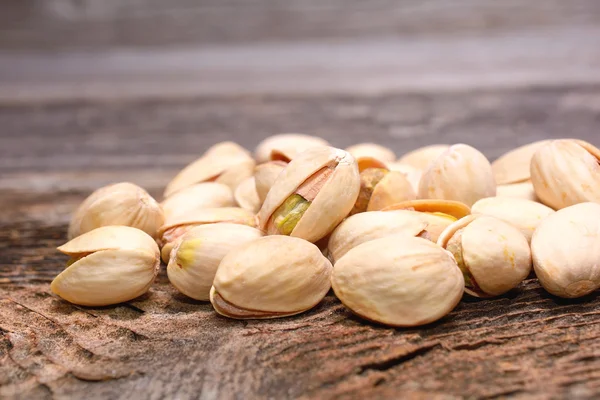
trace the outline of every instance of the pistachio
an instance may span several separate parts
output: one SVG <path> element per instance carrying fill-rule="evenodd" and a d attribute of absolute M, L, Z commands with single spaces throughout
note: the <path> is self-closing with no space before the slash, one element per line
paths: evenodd
<path fill-rule="evenodd" d="M 261 205 L 256 188 L 255 177 L 253 176 L 248 178 L 241 183 L 239 185 L 235 191 L 234 195 L 237 203 L 240 207 L 255 213 L 259 210 Z"/>
<path fill-rule="evenodd" d="M 391 326 L 408 327 L 423 325 L 437 320 L 448 314 L 458 303 L 463 295 L 464 283 L 463 276 L 451 254 L 430 241 L 421 238 L 397 235 L 377 239 L 363 243 L 352 249 L 337 261 L 332 276 L 332 287 L 336 295 L 344 305 L 358 315 L 366 319 Z"/>
<path fill-rule="evenodd" d="M 524 235 L 516 228 L 508 223 L 492 217 L 480 215 L 471 215 L 460 220 L 448 227 L 439 238 L 438 244 L 453 254 L 464 276 L 465 286 L 465 292 L 476 297 L 491 297 L 503 294 L 519 285 L 528 276 L 532 265 L 530 248 Z"/>
<path fill-rule="evenodd" d="M 219 264 L 225 255 L 241 244 L 260 238 L 262 234 L 258 229 L 243 225 L 226 223 L 215 223 L 195 227 L 185 234 L 173 249 L 167 267 L 167 272 L 170 282 L 182 293 L 196 300 L 209 300 L 209 293 Z"/>
<path fill-rule="evenodd" d="M 214 182 L 205 182 L 190 186 L 180 191 L 165 199 L 161 204 L 166 220 L 170 220 L 179 216 L 195 212 L 197 210 L 205 208 L 231 207 L 235 205 L 235 200 L 232 190 L 225 184 Z"/>
<path fill-rule="evenodd" d="M 582 202 L 600 202 L 600 150 L 588 143 L 576 140 L 565 139 L 551 141 L 538 149 L 531 162 L 531 178 L 536 194 L 541 202 L 557 210 Z"/>
<path fill-rule="evenodd" d="M 404 234 L 410 236 L 421 236 L 427 237 L 428 233 L 426 231 L 427 223 L 423 217 L 417 213 L 409 211 L 400 210 L 396 211 L 381 211 L 365 212 L 351 216 L 346 219 L 334 230 L 330 236 L 328 244 L 328 253 L 330 260 L 334 263 L 342 257 L 351 249 L 365 242 L 387 236 L 400 234 Z"/>
<path fill-rule="evenodd" d="M 423 173 L 421 170 L 408 164 L 404 164 L 396 162 L 394 163 L 388 163 L 387 165 L 390 171 L 395 171 L 400 172 L 405 175 L 406 178 L 412 186 L 415 193 L 418 193 L 419 187 L 419 183 Z"/>
<path fill-rule="evenodd" d="M 542 140 L 525 145 L 512 150 L 506 153 L 491 163 L 497 185 L 503 185 L 524 182 L 530 180 L 531 175 L 530 170 L 531 159 L 537 150 L 550 141 Z"/>
<path fill-rule="evenodd" d="M 210 301 L 218 313 L 231 318 L 240 319 L 275 318 L 298 314 L 313 308 L 325 297 L 330 288 L 331 263 L 324 257 L 316 246 L 302 239 L 278 235 L 260 238 L 237 247 L 227 254 L 219 264 L 210 294 Z"/>
<path fill-rule="evenodd" d="M 473 205 L 471 210 L 473 214 L 479 214 L 491 216 L 509 223 L 519 229 L 526 238 L 529 243 L 534 231 L 544 218 L 554 213 L 554 210 L 542 204 L 532 201 L 518 198 L 498 197 L 491 197 L 480 200 Z"/>
<path fill-rule="evenodd" d="M 346 151 L 350 153 L 357 160 L 364 157 L 370 157 L 381 161 L 385 163 L 389 162 L 393 162 L 396 160 L 396 156 L 394 152 L 390 149 L 380 145 L 372 143 L 360 143 L 346 148 Z"/>
<path fill-rule="evenodd" d="M 169 197 L 174 193 L 192 185 L 197 183 L 213 181 L 222 181 L 234 190 L 236 182 L 241 171 L 251 171 L 243 179 L 252 174 L 254 162 L 247 150 L 232 142 L 222 142 L 211 147 L 205 152 L 203 156 L 190 164 L 177 174 L 167 186 L 165 190 L 164 196 Z M 228 170 L 235 167 L 237 168 L 231 174 L 225 174 Z"/>
<path fill-rule="evenodd" d="M 156 236 L 157 231 L 164 222 L 164 214 L 159 204 L 143 189 L 132 183 L 123 182 L 106 186 L 95 191 L 83 201 L 74 214 L 68 229 L 68 237 L 71 239 L 102 226 L 117 225 L 129 226 L 140 229 L 153 237 Z"/>
<path fill-rule="evenodd" d="M 231 188 L 234 192 L 241 183 L 254 175 L 255 164 L 254 160 L 246 160 L 238 163 L 232 166 L 223 172 L 215 181 L 216 182 L 225 184 Z"/>
<path fill-rule="evenodd" d="M 421 178 L 418 196 L 422 199 L 435 199 L 456 200 L 470 206 L 481 198 L 496 196 L 496 186 L 490 163 L 484 155 L 472 147 L 464 144 L 458 144 L 452 146 L 435 160 L 430 165 Z"/>
<path fill-rule="evenodd" d="M 51 283 L 51 290 L 60 297 L 72 303 L 87 306 L 102 306 L 120 303 L 133 299 L 147 292 L 159 270 L 160 264 L 159 250 L 152 237 L 138 229 L 125 226 L 105 226 L 84 233 L 57 249 L 72 257 L 65 270 L 58 275 Z"/>
<path fill-rule="evenodd" d="M 356 200 L 360 186 L 360 180 L 356 162 L 350 154 L 342 150 L 328 147 L 320 147 L 307 150 L 294 158 L 278 177 L 268 194 L 258 214 L 259 228 L 270 234 L 284 234 L 302 238 L 311 242 L 315 242 L 327 235 L 348 215 Z"/>
<path fill-rule="evenodd" d="M 431 162 L 435 160 L 442 154 L 449 149 L 450 146 L 445 144 L 435 144 L 428 146 L 422 147 L 407 153 L 398 159 L 397 162 L 402 164 L 406 164 L 414 167 L 420 170 L 424 170 L 428 168 Z"/>
<path fill-rule="evenodd" d="M 266 198 L 268 192 L 281 172 L 287 165 L 287 163 L 280 161 L 273 161 L 255 166 L 255 179 L 256 189 L 260 204 L 262 204 Z"/>
<path fill-rule="evenodd" d="M 257 146 L 254 154 L 255 158 L 258 163 L 265 163 L 274 160 L 279 160 L 288 162 L 298 154 L 312 147 L 329 146 L 328 142 L 321 138 L 302 134 L 290 133 L 288 134 L 280 134 L 268 137 Z"/>
<path fill-rule="evenodd" d="M 497 186 L 497 190 L 496 197 L 503 197 L 520 198 L 537 202 L 539 200 L 535 194 L 535 190 L 531 181 L 527 181 L 518 183 L 502 185 Z"/>
<path fill-rule="evenodd" d="M 350 215 L 367 211 L 377 211 L 394 204 L 404 201 L 416 199 L 416 195 L 409 182 L 402 173 L 390 171 L 382 168 L 368 168 L 360 173 L 360 189 L 358 197 L 353 208 L 350 213 Z"/>
<path fill-rule="evenodd" d="M 534 233 L 531 243 L 534 270 L 542 286 L 551 294 L 565 298 L 575 298 L 584 296 L 594 291 L 600 287 L 600 204 L 587 202 L 564 208 L 549 216 L 543 220 Z"/>
<path fill-rule="evenodd" d="M 355 159 L 356 160 L 359 172 L 362 172 L 367 169 L 373 169 L 371 168 L 379 169 L 383 169 L 388 170 L 387 164 L 375 158 L 371 157 L 367 157 L 363 156 L 363 157 Z"/>
<path fill-rule="evenodd" d="M 162 258 L 165 263 L 168 263 L 172 249 L 181 236 L 193 228 L 200 225 L 224 222 L 239 224 L 256 227 L 256 222 L 255 215 L 250 211 L 236 207 L 224 207 L 220 208 L 212 208 L 200 209 L 186 215 L 179 215 L 166 222 L 159 230 L 158 235 Z"/>

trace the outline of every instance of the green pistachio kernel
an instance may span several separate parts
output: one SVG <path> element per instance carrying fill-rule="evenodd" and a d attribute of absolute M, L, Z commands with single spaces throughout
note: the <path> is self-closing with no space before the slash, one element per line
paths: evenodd
<path fill-rule="evenodd" d="M 276 210 L 273 214 L 273 222 L 280 234 L 286 235 L 290 235 L 293 230 L 311 203 L 299 194 L 293 194 L 280 206 Z"/>

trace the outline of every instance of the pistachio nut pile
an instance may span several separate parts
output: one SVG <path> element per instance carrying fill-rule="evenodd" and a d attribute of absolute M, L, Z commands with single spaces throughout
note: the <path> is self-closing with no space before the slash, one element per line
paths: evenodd
<path fill-rule="evenodd" d="M 105 306 L 131 300 L 148 291 L 164 262 L 170 283 L 182 294 L 198 301 L 210 301 L 217 314 L 233 319 L 257 319 L 286 317 L 304 312 L 318 305 L 331 289 L 346 307 L 363 319 L 394 327 L 412 327 L 431 323 L 449 314 L 466 294 L 478 298 L 498 297 L 513 289 L 534 272 L 543 287 L 553 295 L 568 298 L 582 297 L 600 287 L 600 150 L 589 143 L 576 139 L 544 140 L 513 149 L 491 163 L 480 151 L 466 144 L 438 144 L 411 151 L 398 158 L 393 150 L 374 143 L 361 143 L 342 150 L 317 137 L 294 133 L 271 136 L 258 145 L 253 154 L 232 141 L 215 144 L 168 182 L 161 203 L 135 184 L 124 182 L 103 187 L 92 193 L 75 211 L 68 230 L 69 242 L 57 249 L 71 257 L 65 269 L 52 281 L 51 290 L 67 301 L 84 306 Z"/>

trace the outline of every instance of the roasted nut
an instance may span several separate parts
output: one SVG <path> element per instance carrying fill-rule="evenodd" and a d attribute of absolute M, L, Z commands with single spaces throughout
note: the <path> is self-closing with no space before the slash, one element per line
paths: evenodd
<path fill-rule="evenodd" d="M 552 141 L 544 145 L 535 153 L 531 162 L 531 178 L 536 194 L 541 202 L 557 210 L 582 202 L 600 202 L 600 150 L 588 143 L 582 141 L 565 139 Z"/>
<path fill-rule="evenodd" d="M 519 285 L 528 276 L 532 265 L 530 248 L 525 236 L 516 228 L 508 223 L 492 217 L 480 215 L 472 215 L 464 218 L 451 225 L 443 232 L 438 241 L 438 245 L 451 252 L 464 276 L 465 286 L 465 292 L 476 297 L 491 297 L 503 294 Z"/>
<path fill-rule="evenodd" d="M 587 202 L 564 208 L 544 219 L 534 233 L 531 243 L 534 270 L 542 286 L 551 294 L 565 298 L 575 298 L 584 296 L 594 291 L 600 287 L 600 204 Z"/>
<path fill-rule="evenodd" d="M 437 320 L 448 314 L 458 303 L 463 295 L 464 283 L 462 274 L 451 254 L 430 241 L 420 238 L 398 235 L 373 240 L 359 245 L 349 251 L 336 263 L 332 276 L 332 286 L 335 293 L 342 303 L 358 315 L 369 320 L 392 326 L 412 327 L 427 324 Z"/>
<path fill-rule="evenodd" d="M 368 168 L 360 173 L 360 189 L 358 197 L 353 208 L 350 213 L 351 215 L 367 211 L 377 211 L 394 204 L 401 202 L 415 199 L 416 195 L 411 185 L 402 173 L 380 168 Z"/>
<path fill-rule="evenodd" d="M 258 214 L 259 228 L 270 234 L 289 235 L 302 238 L 311 242 L 315 242 L 327 235 L 347 216 L 356 201 L 360 186 L 360 180 L 357 166 L 353 157 L 345 151 L 329 147 L 320 147 L 307 150 L 294 158 L 278 177 L 268 194 Z"/>
<path fill-rule="evenodd" d="M 438 157 L 450 148 L 450 145 L 442 144 L 433 144 L 435 145 L 426 146 L 412 151 L 407 153 L 398 159 L 397 162 L 402 164 L 406 164 L 414 167 L 420 170 L 425 170 L 429 167 L 430 163 L 437 159 Z"/>
<path fill-rule="evenodd" d="M 164 200 L 161 204 L 166 220 L 171 220 L 177 216 L 192 213 L 199 209 L 208 208 L 231 207 L 235 206 L 235 200 L 232 190 L 225 184 L 214 182 L 206 182 L 193 185 L 181 190 Z"/>
<path fill-rule="evenodd" d="M 160 264 L 159 250 L 154 240 L 149 235 L 138 229 L 125 226 L 104 226 L 82 234 L 57 249 L 72 257 L 65 270 L 58 275 L 51 283 L 51 290 L 60 297 L 72 303 L 87 306 L 102 306 L 115 304 L 133 299 L 147 292 L 159 270 Z"/>
<path fill-rule="evenodd" d="M 223 142 L 210 147 L 204 154 L 204 155 L 181 170 L 166 187 L 164 195 L 167 198 L 176 192 L 186 188 L 194 184 L 204 182 L 214 181 L 227 184 L 234 190 L 237 183 L 249 176 L 253 174 L 254 162 L 248 151 L 233 142 Z"/>
<path fill-rule="evenodd" d="M 392 162 L 396 161 L 396 156 L 394 152 L 390 149 L 380 145 L 372 143 L 363 143 L 354 145 L 347 148 L 346 151 L 350 153 L 357 160 L 364 157 L 368 157 L 376 159 L 381 161 L 385 163 Z"/>
<path fill-rule="evenodd" d="M 94 192 L 78 207 L 69 225 L 68 236 L 71 239 L 90 231 L 103 226 L 117 225 L 130 226 L 142 230 L 155 238 L 157 231 L 164 222 L 164 214 L 159 204 L 143 189 L 132 183 L 123 182 L 103 187 Z"/>
<path fill-rule="evenodd" d="M 506 153 L 491 163 L 495 179 L 497 185 L 504 185 L 524 182 L 530 180 L 531 175 L 530 170 L 530 166 L 532 158 L 536 151 L 550 141 L 542 140 L 525 145 L 510 151 Z"/>
<path fill-rule="evenodd" d="M 504 197 L 519 198 L 532 201 L 539 202 L 539 200 L 535 194 L 535 190 L 531 181 L 527 181 L 518 183 L 502 185 L 497 186 L 497 190 L 496 197 Z"/>
<path fill-rule="evenodd" d="M 484 155 L 472 147 L 464 144 L 458 144 L 452 146 L 445 152 L 432 162 L 421 178 L 418 196 L 422 199 L 435 199 L 456 200 L 470 206 L 481 198 L 496 196 L 496 186 L 490 163 Z"/>
<path fill-rule="evenodd" d="M 519 229 L 526 238 L 530 243 L 533 233 L 542 220 L 554 212 L 552 209 L 539 203 L 532 201 L 523 199 L 503 197 L 491 197 L 480 200 L 473 205 L 471 209 L 472 214 L 479 214 L 491 216 L 509 223 Z"/>
<path fill-rule="evenodd" d="M 279 175 L 287 165 L 287 163 L 280 161 L 273 161 L 257 165 L 255 168 L 255 181 L 257 194 L 261 205 L 263 204 L 269 191 Z"/>
<path fill-rule="evenodd" d="M 237 203 L 240 207 L 255 213 L 260 209 L 261 203 L 257 193 L 256 188 L 255 177 L 249 177 L 241 183 L 239 185 L 235 191 L 234 195 Z"/>
<path fill-rule="evenodd" d="M 264 140 L 256 147 L 255 154 L 255 158 L 258 163 L 265 163 L 274 160 L 279 160 L 288 162 L 298 154 L 312 147 L 328 146 L 330 144 L 323 139 L 318 137 L 301 134 L 290 133 L 288 134 L 280 134 L 269 137 Z"/>
<path fill-rule="evenodd" d="M 235 207 L 224 207 L 222 208 L 209 208 L 197 210 L 193 213 L 178 216 L 166 222 L 159 230 L 159 244 L 161 247 L 161 255 L 164 262 L 168 263 L 172 249 L 181 236 L 193 228 L 200 225 L 224 222 L 239 224 L 256 227 L 256 220 L 255 216 L 251 211 Z"/>
<path fill-rule="evenodd" d="M 423 217 L 417 213 L 410 211 L 399 210 L 397 211 L 377 211 L 360 213 L 347 218 L 334 230 L 330 236 L 328 244 L 328 251 L 329 259 L 334 263 L 342 257 L 351 249 L 365 242 L 376 239 L 392 235 L 403 234 L 410 236 L 414 236 L 429 237 L 426 231 L 427 223 Z"/>
<path fill-rule="evenodd" d="M 260 238 L 262 234 L 258 229 L 243 225 L 226 223 L 215 223 L 195 227 L 186 233 L 172 250 L 167 268 L 167 272 L 170 282 L 182 293 L 197 300 L 209 301 L 209 293 L 219 264 L 224 256 L 236 247 L 253 240 Z"/>
<path fill-rule="evenodd" d="M 278 235 L 260 238 L 237 247 L 225 256 L 218 267 L 210 294 L 210 300 L 218 314 L 237 319 L 255 319 L 285 317 L 306 311 L 317 305 L 326 295 L 330 288 L 331 263 L 324 257 L 316 246 L 302 239 Z"/>

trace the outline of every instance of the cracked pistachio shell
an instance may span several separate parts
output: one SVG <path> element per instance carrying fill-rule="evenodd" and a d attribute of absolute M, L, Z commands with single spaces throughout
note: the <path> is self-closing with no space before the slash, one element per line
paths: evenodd
<path fill-rule="evenodd" d="M 260 203 L 263 203 L 269 191 L 281 172 L 287 165 L 287 163 L 280 161 L 271 161 L 266 163 L 260 164 L 255 167 L 255 179 L 256 189 Z"/>
<path fill-rule="evenodd" d="M 347 218 L 334 230 L 330 236 L 328 244 L 328 253 L 330 260 L 334 263 L 342 257 L 351 249 L 365 242 L 387 236 L 402 234 L 409 236 L 413 236 L 426 235 L 427 222 L 417 213 L 409 211 L 399 210 L 397 211 L 377 211 L 360 213 Z"/>
<path fill-rule="evenodd" d="M 463 276 L 451 254 L 430 241 L 420 238 L 396 235 L 373 240 L 362 244 L 350 250 L 336 263 L 332 276 L 332 287 L 336 295 L 344 305 L 363 318 L 390 326 L 407 327 L 419 326 L 433 322 L 448 314 L 458 303 L 463 295 L 464 283 Z"/>
<path fill-rule="evenodd" d="M 363 156 L 364 157 L 357 158 L 355 159 L 358 167 L 359 173 L 364 171 L 367 169 L 375 168 L 389 170 L 386 164 L 386 163 L 383 162 L 375 158 Z"/>
<path fill-rule="evenodd" d="M 330 288 L 331 264 L 316 246 L 302 239 L 279 235 L 260 238 L 237 247 L 223 258 L 217 270 L 210 294 L 210 301 L 218 313 L 231 318 L 242 319 L 275 318 L 297 314 L 313 308 L 325 297 Z"/>
<path fill-rule="evenodd" d="M 264 140 L 256 147 L 254 155 L 257 163 L 265 163 L 274 160 L 272 153 L 275 149 L 275 158 L 287 162 L 294 158 L 298 154 L 312 147 L 329 146 L 328 142 L 321 138 L 303 134 L 290 133 L 286 134 L 280 134 L 269 137 Z"/>
<path fill-rule="evenodd" d="M 224 207 L 220 208 L 209 208 L 196 210 L 195 212 L 184 215 L 180 215 L 166 222 L 159 230 L 159 243 L 161 246 L 161 254 L 164 262 L 168 263 L 172 249 L 180 237 L 193 228 L 200 225 L 224 222 L 239 224 L 256 227 L 256 219 L 254 213 L 248 210 L 237 207 Z"/>
<path fill-rule="evenodd" d="M 416 195 L 411 185 L 402 173 L 380 168 L 370 168 L 360 172 L 360 189 L 358 197 L 352 210 L 351 215 L 367 211 L 377 211 L 397 203 L 415 199 Z"/>
<path fill-rule="evenodd" d="M 75 212 L 69 225 L 68 236 L 71 239 L 97 228 L 104 226 L 117 225 L 130 226 L 141 230 L 154 237 L 165 219 L 164 213 L 160 205 L 142 188 L 132 183 L 122 182 L 98 189 L 85 199 Z"/>
<path fill-rule="evenodd" d="M 396 156 L 394 152 L 390 149 L 386 147 L 373 143 L 361 143 L 349 147 L 345 149 L 348 152 L 357 160 L 364 157 L 371 157 L 375 159 L 379 160 L 385 163 L 392 162 L 396 161 Z"/>
<path fill-rule="evenodd" d="M 261 203 L 257 193 L 256 188 L 255 177 L 251 176 L 238 185 L 235 191 L 234 196 L 237 203 L 240 207 L 255 213 L 260 209 Z"/>
<path fill-rule="evenodd" d="M 542 140 L 525 145 L 512 150 L 501 156 L 492 163 L 492 168 L 497 185 L 505 185 L 527 181 L 531 178 L 530 169 L 531 159 L 537 150 L 550 141 L 548 140 Z"/>
<path fill-rule="evenodd" d="M 557 210 L 579 203 L 588 202 L 600 202 L 600 150 L 588 143 L 576 140 L 566 139 L 551 141 L 538 149 L 531 162 L 531 178 L 536 194 L 541 202 Z"/>
<path fill-rule="evenodd" d="M 72 303 L 85 306 L 103 306 L 115 304 L 131 300 L 147 292 L 159 270 L 160 264 L 159 249 L 153 238 L 138 229 L 125 226 L 106 226 L 84 233 L 57 249 L 73 258 L 65 270 L 58 275 L 51 283 L 51 290 L 60 297 Z"/>
<path fill-rule="evenodd" d="M 600 204 L 587 202 L 564 208 L 546 218 L 538 227 L 534 233 L 531 243 L 534 270 L 542 286 L 551 294 L 565 298 L 575 298 L 584 296 L 600 288 Z"/>
<path fill-rule="evenodd" d="M 235 143 L 230 141 L 217 144 L 209 148 L 204 155 L 181 170 L 166 187 L 164 196 L 168 197 L 174 193 L 194 184 L 209 181 L 217 181 L 221 180 L 230 187 L 234 186 L 237 174 L 236 172 L 233 177 L 225 174 L 230 168 L 236 167 L 241 163 L 246 164 L 239 168 L 244 172 L 253 161 L 248 151 Z"/>
<path fill-rule="evenodd" d="M 471 215 L 460 220 L 448 227 L 439 238 L 438 244 L 452 253 L 464 275 L 465 285 L 465 292 L 476 297 L 488 297 L 499 296 L 518 286 L 530 273 L 532 264 L 530 247 L 524 235 L 516 228 L 508 223 L 490 216 L 476 215 Z"/>
<path fill-rule="evenodd" d="M 540 203 L 524 199 L 503 197 L 491 197 L 489 198 L 481 199 L 472 206 L 471 211 L 474 214 L 479 214 L 491 216 L 509 223 L 519 229 L 530 243 L 534 231 L 544 218 L 554 213 L 554 210 Z"/>
<path fill-rule="evenodd" d="M 387 164 L 390 171 L 396 171 L 400 172 L 405 175 L 406 178 L 410 183 L 416 193 L 418 193 L 419 187 L 419 183 L 423 173 L 422 170 L 407 164 L 404 164 L 396 162 L 394 163 L 389 163 Z"/>
<path fill-rule="evenodd" d="M 226 223 L 215 223 L 195 227 L 185 234 L 173 249 L 167 267 L 167 272 L 170 282 L 182 293 L 189 297 L 198 300 L 208 301 L 211 287 L 219 264 L 225 255 L 238 246 L 261 237 L 262 233 L 258 229 L 243 225 Z"/>
<path fill-rule="evenodd" d="M 281 172 L 268 194 L 258 214 L 259 229 L 272 233 L 271 227 L 277 222 L 276 217 L 279 212 L 288 212 L 286 207 L 290 199 L 299 199 L 301 204 L 304 208 L 295 217 L 294 223 L 287 227 L 290 236 L 298 237 L 314 243 L 324 237 L 334 229 L 348 214 L 352 208 L 357 198 L 360 186 L 360 180 L 356 162 L 350 154 L 342 150 L 329 147 L 319 147 L 310 149 L 300 154 L 290 162 L 286 168 Z"/>
<path fill-rule="evenodd" d="M 230 207 L 235 206 L 235 200 L 232 190 L 225 184 L 214 182 L 205 182 L 203 183 L 195 184 L 178 192 L 167 198 L 161 203 L 165 216 L 165 220 L 171 220 L 179 215 L 183 215 L 194 212 L 199 209 L 207 208 Z"/>
<path fill-rule="evenodd" d="M 422 199 L 442 199 L 459 201 L 469 206 L 482 198 L 496 196 L 496 186 L 490 163 L 484 155 L 473 147 L 463 144 L 458 144 L 452 146 L 431 163 L 428 169 L 424 172 L 420 182 L 418 196 Z"/>
<path fill-rule="evenodd" d="M 435 145 L 426 146 L 412 151 L 407 153 L 398 159 L 397 162 L 402 164 L 406 164 L 414 167 L 420 170 L 424 170 L 428 168 L 431 162 L 435 160 L 443 153 L 449 149 L 450 145 L 442 144 L 433 144 Z"/>
<path fill-rule="evenodd" d="M 518 183 L 502 185 L 497 186 L 497 190 L 496 197 L 504 197 L 519 198 L 533 201 L 538 202 L 538 199 L 535 193 L 535 190 L 531 181 L 527 181 Z"/>

